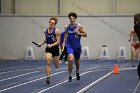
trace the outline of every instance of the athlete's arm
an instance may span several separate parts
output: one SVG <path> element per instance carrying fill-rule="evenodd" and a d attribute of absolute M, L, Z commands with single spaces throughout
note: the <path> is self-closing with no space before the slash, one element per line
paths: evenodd
<path fill-rule="evenodd" d="M 66 27 L 68 26 L 65 26 L 64 29 L 65 30 L 63 43 L 62 42 L 62 46 L 65 46 L 66 38 L 67 38 L 67 34 Z"/>
<path fill-rule="evenodd" d="M 38 44 L 41 46 L 46 43 L 46 39 L 45 39 L 40 43 Z"/>
<path fill-rule="evenodd" d="M 78 24 L 78 30 L 76 31 L 77 35 L 79 35 L 83 37 L 87 37 L 87 32 L 86 34 L 85 30 L 81 24 Z"/>
<path fill-rule="evenodd" d="M 130 42 L 131 40 L 131 36 L 132 38 L 133 32 L 135 30 L 131 29 L 131 33 L 130 33 L 128 41 Z"/>

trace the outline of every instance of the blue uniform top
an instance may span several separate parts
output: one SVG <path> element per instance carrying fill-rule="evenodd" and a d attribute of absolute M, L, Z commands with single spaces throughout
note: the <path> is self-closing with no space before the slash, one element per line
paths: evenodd
<path fill-rule="evenodd" d="M 78 24 L 75 24 L 75 25 L 72 29 L 69 24 L 66 28 L 67 34 L 68 32 L 67 41 L 67 47 L 77 48 L 81 47 L 81 42 L 80 44 L 81 36 L 77 35 L 75 31 L 78 27 Z"/>
<path fill-rule="evenodd" d="M 66 32 L 62 32 L 60 36 L 60 46 L 62 46 L 64 39 L 64 33 Z"/>
<path fill-rule="evenodd" d="M 45 34 L 46 38 L 46 43 L 48 44 L 52 44 L 57 41 L 55 31 L 56 31 L 56 27 L 55 29 L 54 27 L 52 33 L 48 33 L 48 29 L 47 28 Z M 55 47 L 54 45 L 52 48 Z M 58 44 L 58 46 L 59 46 L 59 45 Z"/>

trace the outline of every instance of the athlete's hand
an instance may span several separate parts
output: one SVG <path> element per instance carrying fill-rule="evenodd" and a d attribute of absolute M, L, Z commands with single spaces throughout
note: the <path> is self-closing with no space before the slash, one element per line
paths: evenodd
<path fill-rule="evenodd" d="M 140 41 L 138 40 L 134 42 L 137 44 L 140 44 Z"/>
<path fill-rule="evenodd" d="M 65 42 L 64 43 L 63 41 L 62 46 L 65 46 Z"/>
<path fill-rule="evenodd" d="M 80 33 L 79 29 L 76 29 L 75 32 L 77 35 L 80 35 Z"/>
<path fill-rule="evenodd" d="M 47 44 L 47 47 L 50 48 L 52 47 L 52 44 Z"/>
<path fill-rule="evenodd" d="M 38 43 L 38 47 L 41 47 L 42 44 L 40 43 Z"/>
<path fill-rule="evenodd" d="M 129 37 L 128 41 L 130 42 L 131 41 L 131 37 Z"/>

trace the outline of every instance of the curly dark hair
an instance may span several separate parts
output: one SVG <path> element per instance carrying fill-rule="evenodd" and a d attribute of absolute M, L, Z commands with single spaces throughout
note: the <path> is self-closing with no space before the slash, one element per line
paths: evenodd
<path fill-rule="evenodd" d="M 76 18 L 77 18 L 77 14 L 74 12 L 70 12 L 68 15 L 69 18 L 72 16 Z"/>

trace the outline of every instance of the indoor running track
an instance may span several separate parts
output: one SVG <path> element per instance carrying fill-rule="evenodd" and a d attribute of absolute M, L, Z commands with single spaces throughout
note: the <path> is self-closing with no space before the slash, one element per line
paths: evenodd
<path fill-rule="evenodd" d="M 52 61 L 51 81 L 51 85 L 47 85 L 45 81 L 46 77 L 45 72 L 45 68 L 46 62 L 43 60 L 26 61 L 22 60 L 1 60 L 0 63 L 0 93 L 140 93 L 140 83 L 137 74 L 137 68 L 138 62 L 136 61 L 135 63 L 136 67 L 132 67 L 132 64 L 128 61 L 121 61 L 119 62 L 115 60 L 102 61 L 98 60 L 81 60 L 81 64 L 80 71 L 81 80 L 77 82 L 75 75 L 75 66 L 73 63 L 73 78 L 72 82 L 68 82 L 68 74 L 67 65 L 63 63 L 61 64 L 59 69 L 55 69 Z M 114 74 L 113 72 L 114 68 L 114 64 L 117 64 L 119 69 L 119 74 Z"/>

